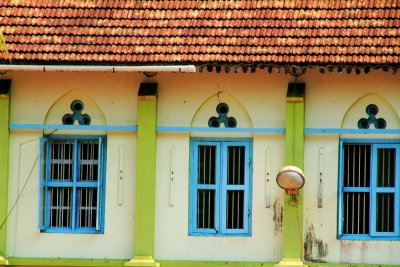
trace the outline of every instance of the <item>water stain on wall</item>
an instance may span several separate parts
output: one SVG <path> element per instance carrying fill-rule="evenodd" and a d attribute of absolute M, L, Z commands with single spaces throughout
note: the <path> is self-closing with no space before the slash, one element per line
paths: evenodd
<path fill-rule="evenodd" d="M 364 241 L 361 242 L 360 255 L 360 259 L 361 263 L 365 263 L 366 261 L 367 254 L 368 252 L 368 248 L 369 248 L 367 243 Z"/>
<path fill-rule="evenodd" d="M 307 222 L 305 229 L 306 227 L 306 231 L 304 243 L 304 257 L 305 261 L 312 262 L 326 262 L 326 261 L 322 259 L 327 256 L 328 252 L 328 246 L 322 240 L 317 238 L 315 234 L 313 223 L 309 225 Z"/>
<path fill-rule="evenodd" d="M 275 235 L 277 235 L 282 232 L 283 222 L 283 207 L 279 199 L 275 199 L 273 213 L 274 213 L 273 216 L 274 226 L 275 224 L 274 231 Z"/>
<path fill-rule="evenodd" d="M 340 256 L 341 262 L 351 262 L 353 257 L 352 258 L 353 252 L 353 241 L 341 240 L 340 243 L 340 250 L 341 254 Z"/>

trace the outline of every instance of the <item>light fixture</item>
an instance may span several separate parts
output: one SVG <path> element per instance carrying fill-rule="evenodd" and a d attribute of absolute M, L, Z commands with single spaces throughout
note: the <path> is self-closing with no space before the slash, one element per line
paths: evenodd
<path fill-rule="evenodd" d="M 276 182 L 281 188 L 285 189 L 287 194 L 294 195 L 298 195 L 299 193 L 299 189 L 302 188 L 305 182 L 304 174 L 300 168 L 293 166 L 284 166 L 279 172 L 276 178 Z"/>

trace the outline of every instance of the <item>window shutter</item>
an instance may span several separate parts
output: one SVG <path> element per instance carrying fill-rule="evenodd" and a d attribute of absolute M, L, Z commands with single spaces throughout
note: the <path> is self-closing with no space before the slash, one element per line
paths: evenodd
<path fill-rule="evenodd" d="M 251 162 L 249 144 L 248 142 L 243 142 L 237 141 L 223 143 L 223 168 L 224 172 L 222 175 L 222 214 L 221 227 L 224 232 L 228 234 L 244 234 L 249 232 L 250 208 L 250 204 L 248 199 L 249 195 L 249 186 L 250 168 L 249 163 Z"/>
<path fill-rule="evenodd" d="M 38 198 L 39 200 L 39 204 L 38 225 L 40 230 L 45 230 L 46 226 L 46 203 L 47 199 L 46 192 L 46 183 L 47 169 L 48 163 L 47 165 L 48 156 L 47 158 L 48 144 L 48 139 L 46 138 L 40 138 L 39 141 L 39 194 Z"/>
<path fill-rule="evenodd" d="M 373 147 L 373 160 L 372 164 L 373 169 L 372 186 L 372 201 L 371 206 L 372 210 L 371 223 L 372 227 L 371 232 L 371 236 L 376 237 L 395 236 L 399 236 L 400 232 L 399 225 L 399 218 L 400 214 L 399 207 L 400 203 L 399 182 L 400 176 L 398 172 L 398 169 L 400 165 L 400 145 L 390 144 L 375 144 Z"/>
<path fill-rule="evenodd" d="M 100 221 L 102 209 L 101 210 L 101 205 L 102 189 L 101 191 L 103 180 L 102 181 L 103 175 L 103 143 L 102 145 L 103 140 L 100 136 L 98 146 L 98 165 L 97 163 L 98 170 L 98 174 L 97 193 L 97 205 L 96 210 L 97 208 L 96 217 L 96 230 L 100 230 L 101 225 L 101 221 Z"/>

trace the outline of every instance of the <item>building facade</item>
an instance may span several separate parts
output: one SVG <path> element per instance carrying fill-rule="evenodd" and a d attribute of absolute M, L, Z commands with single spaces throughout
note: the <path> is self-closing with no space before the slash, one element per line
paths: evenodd
<path fill-rule="evenodd" d="M 1 21 L 11 63 L 3 53 L 0 95 L 0 256 L 0 265 L 31 266 L 302 266 L 397 266 L 400 262 L 397 251 L 400 247 L 400 142 L 398 52 L 397 1 L 333 2 L 329 5 L 315 1 L 125 1 L 84 1 L 77 3 L 66 1 L 43 3 L 4 1 Z M 288 195 L 275 181 L 282 166 L 297 166 L 304 171 L 305 183 L 298 195 Z"/>

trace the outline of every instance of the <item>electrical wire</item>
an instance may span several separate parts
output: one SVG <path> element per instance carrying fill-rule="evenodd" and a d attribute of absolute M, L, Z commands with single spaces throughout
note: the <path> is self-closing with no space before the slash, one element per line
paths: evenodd
<path fill-rule="evenodd" d="M 14 209 L 24 190 L 28 182 L 29 181 L 34 168 L 38 161 L 39 155 L 38 155 L 31 169 L 27 179 L 26 180 L 18 196 L 9 212 L 4 220 L 0 226 L 0 231 L 8 219 L 10 215 Z"/>
<path fill-rule="evenodd" d="M 303 245 L 303 238 L 302 234 L 300 221 L 299 210 L 298 205 L 296 205 L 296 217 L 298 229 L 298 231 L 300 239 L 300 246 L 302 249 Z"/>
<path fill-rule="evenodd" d="M 23 193 L 26 186 L 29 181 L 33 171 L 38 161 L 39 155 L 37 155 L 37 156 L 34 163 L 24 184 L 21 190 L 13 204 L 13 205 L 7 215 L 3 221 L 0 226 L 0 230 L 1 230 L 7 221 L 12 212 L 16 206 L 19 200 Z M 21 146 L 27 143 L 38 140 L 40 138 L 34 138 L 36 139 L 32 139 L 19 144 L 19 165 L 21 162 Z M 48 135 L 50 135 L 57 131 L 59 129 L 55 129 L 55 130 L 49 133 Z M 18 179 L 19 177 L 19 169 L 18 171 Z"/>

